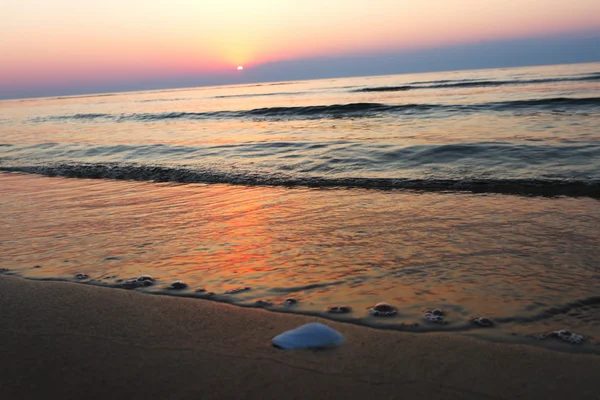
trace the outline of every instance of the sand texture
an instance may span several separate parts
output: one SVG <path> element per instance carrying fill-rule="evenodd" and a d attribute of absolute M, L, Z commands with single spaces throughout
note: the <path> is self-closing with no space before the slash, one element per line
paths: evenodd
<path fill-rule="evenodd" d="M 309 317 L 242 308 L 201 300 L 148 295 L 127 291 L 67 283 L 30 281 L 2 275 L 0 284 L 0 399 L 246 399 L 597 399 L 600 394 L 600 357 L 551 351 L 520 345 L 497 344 L 448 334 L 414 334 L 378 330 Z M 279 333 L 311 321 L 323 322 L 342 333 L 348 341 L 337 348 L 325 350 L 282 351 L 270 346 L 270 339 Z"/>

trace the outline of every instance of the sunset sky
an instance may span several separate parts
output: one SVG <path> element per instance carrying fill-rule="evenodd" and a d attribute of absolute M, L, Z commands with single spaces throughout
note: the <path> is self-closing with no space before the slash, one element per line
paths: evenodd
<path fill-rule="evenodd" d="M 167 0 L 109 0 L 97 1 L 65 0 L 5 0 L 0 3 L 0 98 L 73 93 L 141 89 L 172 85 L 195 86 L 201 84 L 237 82 L 248 80 L 298 79 L 292 72 L 305 60 L 313 60 L 301 78 L 321 77 L 316 59 L 326 66 L 328 59 L 349 60 L 353 57 L 368 58 L 376 74 L 378 58 L 404 54 L 406 58 L 435 50 L 488 43 L 519 43 L 524 40 L 545 40 L 546 47 L 553 44 L 547 40 L 571 40 L 566 48 L 579 47 L 586 61 L 600 61 L 595 39 L 600 38 L 600 0 L 377 0 L 373 1 L 355 0 Z M 561 58 L 559 45 L 556 49 L 558 62 L 579 62 L 576 56 Z M 442 70 L 452 66 L 442 64 L 427 67 Z M 244 65 L 244 71 L 237 71 L 237 65 Z"/>

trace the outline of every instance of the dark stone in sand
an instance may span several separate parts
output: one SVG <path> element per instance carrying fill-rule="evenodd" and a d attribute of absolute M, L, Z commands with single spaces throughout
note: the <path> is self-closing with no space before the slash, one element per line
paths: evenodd
<path fill-rule="evenodd" d="M 4 273 L 9 271 L 9 269 L 5 268 L 0 268 L 0 273 Z"/>
<path fill-rule="evenodd" d="M 329 313 L 337 313 L 341 314 L 346 313 L 350 313 L 352 310 L 352 308 L 348 306 L 331 306 L 333 307 L 329 307 L 325 310 Z"/>
<path fill-rule="evenodd" d="M 132 280 L 138 282 L 138 285 L 146 287 L 154 285 L 155 281 L 156 280 L 152 277 L 148 275 L 144 275 Z"/>
<path fill-rule="evenodd" d="M 254 304 L 261 307 L 267 307 L 272 305 L 272 302 L 271 302 L 267 300 L 259 300 L 254 303 Z"/>
<path fill-rule="evenodd" d="M 538 339 L 543 340 L 547 338 L 555 338 L 567 342 L 571 344 L 580 344 L 585 340 L 583 335 L 576 334 L 567 330 L 560 330 L 558 331 L 554 331 L 547 334 L 541 335 L 538 336 Z"/>
<path fill-rule="evenodd" d="M 187 288 L 188 286 L 185 282 L 181 281 L 175 281 L 169 286 L 168 287 L 169 290 L 181 290 Z"/>
<path fill-rule="evenodd" d="M 32 268 L 34 269 L 38 269 L 43 267 L 39 265 L 38 265 L 37 265 Z"/>
<path fill-rule="evenodd" d="M 250 290 L 250 287 L 242 287 L 238 288 L 232 289 L 226 291 L 225 294 L 236 294 L 241 292 Z"/>
<path fill-rule="evenodd" d="M 120 285 L 125 289 L 136 289 L 140 287 L 150 286 L 154 285 L 154 278 L 149 275 L 143 275 L 136 278 L 126 280 Z M 124 280 L 120 279 L 116 282 L 121 282 Z"/>
<path fill-rule="evenodd" d="M 297 300 L 292 298 L 287 298 L 283 303 L 284 306 L 286 307 L 290 307 L 297 304 L 298 301 Z"/>
<path fill-rule="evenodd" d="M 206 289 L 202 288 L 198 289 L 194 292 L 198 293 L 201 293 L 206 292 Z"/>
<path fill-rule="evenodd" d="M 444 311 L 439 309 L 435 309 L 431 310 L 427 310 L 423 318 L 430 322 L 439 323 L 445 323 L 444 319 L 444 315 L 445 315 Z"/>
<path fill-rule="evenodd" d="M 488 318 L 482 317 L 475 317 L 477 318 L 473 318 L 472 321 L 473 323 L 482 327 L 490 327 L 494 325 L 493 321 Z"/>
<path fill-rule="evenodd" d="M 130 279 L 121 284 L 122 287 L 126 289 L 135 289 L 141 287 L 146 287 L 154 285 L 155 280 L 151 276 L 145 275 L 139 277 L 138 278 Z"/>
<path fill-rule="evenodd" d="M 75 276 L 76 278 L 81 280 L 89 278 L 90 277 L 86 274 L 80 273 Z"/>
<path fill-rule="evenodd" d="M 392 316 L 396 314 L 397 312 L 396 308 L 387 303 L 381 302 L 383 303 L 378 303 L 369 310 L 370 314 L 374 316 Z"/>

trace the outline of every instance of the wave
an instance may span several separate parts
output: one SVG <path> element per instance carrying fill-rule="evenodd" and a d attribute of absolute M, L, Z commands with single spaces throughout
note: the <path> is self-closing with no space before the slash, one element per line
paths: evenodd
<path fill-rule="evenodd" d="M 142 103 L 161 102 L 182 101 L 187 101 L 192 99 L 190 98 L 176 98 L 166 99 L 162 99 L 158 98 L 160 99 L 148 99 L 136 101 L 138 103 Z"/>
<path fill-rule="evenodd" d="M 495 320 L 502 323 L 510 323 L 514 322 L 525 323 L 529 323 L 551 318 L 557 315 L 566 314 L 572 311 L 590 306 L 595 306 L 600 305 L 600 296 L 594 296 L 577 300 L 549 308 L 533 316 L 519 316 L 496 318 Z"/>
<path fill-rule="evenodd" d="M 406 85 L 401 86 L 386 86 L 370 87 L 353 90 L 351 92 L 388 92 L 401 91 L 405 91 L 424 88 L 432 88 L 432 86 L 420 86 Z"/>
<path fill-rule="evenodd" d="M 213 97 L 217 99 L 230 98 L 246 98 L 259 97 L 277 96 L 279 95 L 284 96 L 288 96 L 304 94 L 308 93 L 306 92 L 273 92 L 271 93 L 248 94 L 225 95 L 221 95 L 215 96 Z"/>
<path fill-rule="evenodd" d="M 600 74 L 590 74 L 585 76 L 562 78 L 545 78 L 525 80 L 469 80 L 453 81 L 449 80 L 443 81 L 432 81 L 400 86 L 381 86 L 361 88 L 353 90 L 352 92 L 384 92 L 403 91 L 423 89 L 465 88 L 474 87 L 488 87 L 510 85 L 522 85 L 533 84 L 552 83 L 582 81 L 596 81 L 600 80 Z"/>
<path fill-rule="evenodd" d="M 81 119 L 85 120 L 88 119 L 105 118 L 109 118 L 113 117 L 109 114 L 97 113 L 79 113 L 71 116 L 59 117 L 55 117 L 58 119 Z"/>
<path fill-rule="evenodd" d="M 308 119 L 353 117 L 370 116 L 382 113 L 409 111 L 410 112 L 431 110 L 443 108 L 443 105 L 416 104 L 398 105 L 389 105 L 377 103 L 349 103 L 343 104 L 293 107 L 271 107 L 246 110 L 232 111 L 190 112 L 137 113 L 131 114 L 108 114 L 98 113 L 43 117 L 34 118 L 32 122 L 45 122 L 49 120 L 85 120 L 106 119 L 118 122 L 133 121 L 144 122 L 177 119 L 245 119 L 249 118 L 274 119 Z"/>
<path fill-rule="evenodd" d="M 150 165 L 109 163 L 86 164 L 82 163 L 73 164 L 63 163 L 62 164 L 21 166 L 0 166 L 0 171 L 9 172 L 20 172 L 51 176 L 92 179 L 107 179 L 187 183 L 220 183 L 253 186 L 271 186 L 333 188 L 356 188 L 385 190 L 400 189 L 435 192 L 453 191 L 458 192 L 512 194 L 520 195 L 552 197 L 559 196 L 600 198 L 600 180 L 585 181 L 552 179 L 407 179 L 346 177 L 335 178 L 314 176 L 308 177 L 295 177 L 272 174 L 253 174 L 230 172 L 224 172 L 208 169 L 202 170 L 193 168 Z"/>
<path fill-rule="evenodd" d="M 589 106 L 600 106 L 600 97 L 577 98 L 559 97 L 496 102 L 468 104 L 402 104 L 360 103 L 308 106 L 284 107 L 271 107 L 233 111 L 183 112 L 116 114 L 93 113 L 32 118 L 32 122 L 45 122 L 49 120 L 88 120 L 105 119 L 117 122 L 147 122 L 177 119 L 249 119 L 272 120 L 294 120 L 334 118 L 355 118 L 394 115 L 405 115 L 424 114 L 439 111 L 453 113 L 496 111 L 504 111 L 531 108 L 539 109 L 560 107 L 567 108 Z"/>
<path fill-rule="evenodd" d="M 409 83 L 412 84 L 417 84 L 421 85 L 430 84 L 441 84 L 457 82 L 466 82 L 483 81 L 488 79 L 461 79 L 457 80 L 453 79 L 443 79 L 445 80 L 441 80 L 421 81 L 416 81 Z"/>
<path fill-rule="evenodd" d="M 556 98 L 549 98 L 535 99 L 521 100 L 501 102 L 489 103 L 491 108 L 498 109 L 511 109 L 537 107 L 554 107 L 559 106 L 563 107 L 594 106 L 600 106 L 600 97 L 578 98 L 558 97 Z"/>

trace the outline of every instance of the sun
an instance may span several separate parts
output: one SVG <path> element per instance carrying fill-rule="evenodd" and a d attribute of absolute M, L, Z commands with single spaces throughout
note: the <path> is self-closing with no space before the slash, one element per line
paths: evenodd
<path fill-rule="evenodd" d="M 239 65 L 238 67 L 237 65 L 237 70 L 240 71 L 241 71 L 245 68 L 241 65 Z"/>

